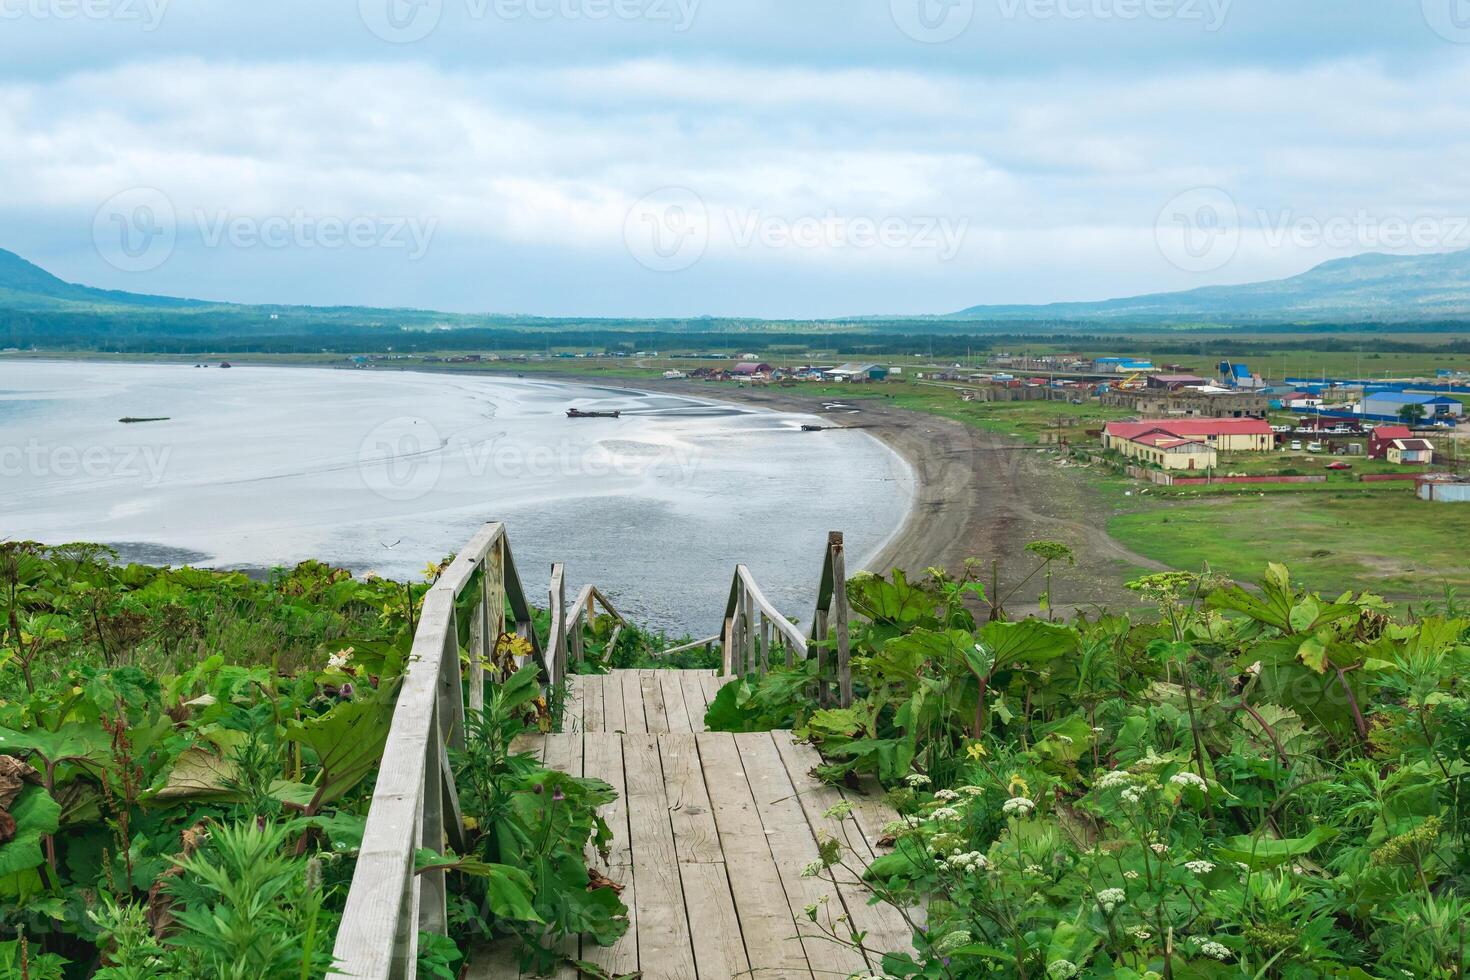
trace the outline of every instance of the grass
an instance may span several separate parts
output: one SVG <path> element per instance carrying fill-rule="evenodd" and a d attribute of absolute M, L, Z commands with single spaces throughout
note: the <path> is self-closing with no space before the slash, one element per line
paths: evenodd
<path fill-rule="evenodd" d="M 1470 540 L 1470 507 L 1418 501 L 1408 485 L 1396 484 L 1349 488 L 1328 484 L 1306 493 L 1297 488 L 1209 494 L 1139 495 L 1119 501 L 1122 512 L 1109 521 L 1108 532 L 1137 553 L 1182 569 L 1196 569 L 1207 563 L 1216 570 L 1241 579 L 1253 578 L 1268 561 L 1283 561 L 1303 584 L 1333 595 L 1351 588 L 1374 588 L 1393 598 L 1421 599 L 1445 586 L 1470 589 L 1470 565 L 1465 562 L 1464 541 Z M 1117 488 L 1104 486 L 1103 492 L 1118 494 Z"/>

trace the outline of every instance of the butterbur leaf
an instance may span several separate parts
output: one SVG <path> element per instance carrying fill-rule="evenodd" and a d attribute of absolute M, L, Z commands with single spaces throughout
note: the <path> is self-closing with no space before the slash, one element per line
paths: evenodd
<path fill-rule="evenodd" d="M 528 922 L 543 922 L 534 907 L 534 890 L 530 876 L 523 870 L 509 865 L 489 863 L 450 854 L 439 855 L 431 851 L 419 850 L 415 856 L 416 873 L 437 869 L 455 871 L 484 879 L 487 891 L 487 901 L 493 913 L 502 918 Z"/>
<path fill-rule="evenodd" d="M 1320 674 L 1325 672 L 1327 668 L 1327 645 L 1319 638 L 1315 636 L 1310 636 L 1301 643 L 1296 654 L 1303 664 Z"/>
<path fill-rule="evenodd" d="M 35 868 L 45 861 L 41 846 L 41 837 L 57 832 L 62 808 L 43 787 L 29 786 L 19 794 L 9 814 L 15 822 L 15 830 L 13 838 L 0 846 L 0 878 Z"/>
<path fill-rule="evenodd" d="M 287 723 L 286 739 L 300 743 L 314 752 L 322 770 L 315 801 L 317 807 L 338 799 L 378 766 L 391 724 L 397 688 L 396 683 L 363 700 L 340 704 L 321 716 L 301 722 L 293 721 Z"/>
<path fill-rule="evenodd" d="M 1335 836 L 1338 831 L 1329 827 L 1317 827 L 1304 837 L 1285 839 L 1256 838 L 1247 835 L 1231 838 L 1215 852 L 1219 860 L 1236 862 L 1257 870 L 1272 868 L 1308 854 L 1318 846 Z"/>

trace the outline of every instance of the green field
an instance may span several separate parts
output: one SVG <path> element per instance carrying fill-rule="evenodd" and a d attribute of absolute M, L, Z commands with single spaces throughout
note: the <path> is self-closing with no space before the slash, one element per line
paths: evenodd
<path fill-rule="evenodd" d="M 1117 485 L 1103 489 L 1119 498 L 1121 512 L 1109 522 L 1108 532 L 1135 552 L 1182 569 L 1198 569 L 1205 564 L 1230 576 L 1251 580 L 1271 560 L 1287 564 L 1296 580 L 1332 595 L 1350 588 L 1375 588 L 1394 598 L 1424 598 L 1450 586 L 1463 591 L 1470 587 L 1470 567 L 1464 543 L 1470 539 L 1470 505 L 1433 504 L 1417 500 L 1409 485 L 1380 485 L 1369 488 L 1326 487 L 1303 493 L 1298 487 L 1262 493 L 1253 488 L 1191 500 L 1138 495 L 1123 497 Z"/>

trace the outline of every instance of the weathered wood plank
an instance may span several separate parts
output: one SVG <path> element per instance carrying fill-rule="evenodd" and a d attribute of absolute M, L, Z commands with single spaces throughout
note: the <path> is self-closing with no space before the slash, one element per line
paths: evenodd
<path fill-rule="evenodd" d="M 727 867 L 731 868 L 730 884 L 753 977 L 776 980 L 795 980 L 814 976 L 798 934 L 798 928 L 773 855 L 768 844 L 753 795 L 746 779 L 733 734 L 714 732 L 695 735 L 720 843 Z"/>
<path fill-rule="evenodd" d="M 883 952 L 911 949 L 912 932 L 900 911 L 887 904 L 868 905 L 871 891 L 855 876 L 872 861 L 874 853 L 854 819 L 835 819 L 825 815 L 828 810 L 845 801 L 843 793 L 835 786 L 821 782 L 809 773 L 823 760 L 812 745 L 799 743 L 787 732 L 774 732 L 773 739 L 785 765 L 812 834 L 819 839 L 824 836 L 840 841 L 843 846 L 843 861 L 852 871 L 837 867 L 830 870 L 856 929 L 867 934 L 864 940 L 871 968 L 879 969 Z"/>
<path fill-rule="evenodd" d="M 715 863 L 724 861 L 695 736 L 691 733 L 664 735 L 658 741 L 669 814 L 679 861 L 693 863 Z"/>
<path fill-rule="evenodd" d="M 583 774 L 609 783 L 617 793 L 617 799 L 600 810 L 613 835 L 607 862 L 594 853 L 588 854 L 588 864 L 625 887 L 621 897 L 628 909 L 629 929 L 613 946 L 601 947 L 587 939 L 582 942 L 582 958 L 598 965 L 614 976 L 635 972 L 638 967 L 638 947 L 633 856 L 630 841 L 622 735 L 604 734 L 585 739 Z M 616 700 L 621 705 L 620 695 Z"/>
<path fill-rule="evenodd" d="M 820 906 L 819 921 L 833 920 L 845 910 L 841 897 L 831 883 L 818 878 L 805 878 L 800 875 L 802 867 L 819 858 L 817 843 L 808 827 L 794 788 L 770 732 L 735 733 L 734 737 L 753 797 L 794 918 L 804 922 L 803 908 L 815 903 Z M 863 971 L 867 968 L 863 956 L 855 950 L 822 937 L 816 926 L 808 922 L 802 931 L 802 940 L 809 962 L 822 965 L 823 970 L 842 973 Z"/>
<path fill-rule="evenodd" d="M 607 732 L 626 732 L 626 708 L 623 697 L 620 674 L 615 672 L 602 677 L 604 694 L 603 707 L 603 730 Z"/>
<path fill-rule="evenodd" d="M 605 675 L 584 675 L 578 679 L 583 686 L 582 694 L 583 702 L 583 731 L 588 732 L 605 732 L 604 705 Z"/>
<path fill-rule="evenodd" d="M 628 735 L 623 738 L 631 842 L 633 847 L 636 914 L 639 927 L 638 941 L 639 967 L 645 980 L 685 980 L 696 975 L 686 909 L 678 866 L 657 738 L 652 735 Z"/>
<path fill-rule="evenodd" d="M 692 671 L 679 671 L 679 684 L 683 694 L 692 732 L 701 732 L 706 730 L 704 720 L 707 709 L 707 701 L 702 678 L 699 673 Z"/>
<path fill-rule="evenodd" d="M 584 693 L 583 677 L 574 675 L 568 675 L 566 695 L 562 713 L 562 732 L 580 732 L 585 730 L 584 723 Z"/>
<path fill-rule="evenodd" d="M 645 715 L 647 731 L 654 734 L 671 732 L 670 721 L 663 694 L 662 682 L 658 675 L 663 671 L 647 670 L 639 670 L 637 674 Z"/>
<path fill-rule="evenodd" d="M 646 710 L 641 683 L 640 673 L 635 670 L 613 672 L 610 676 L 617 678 L 622 690 L 625 716 L 624 721 L 624 731 L 630 734 L 640 734 L 647 733 Z"/>
<path fill-rule="evenodd" d="M 711 673 L 711 674 L 700 679 L 705 692 L 707 703 L 712 703 L 723 685 L 733 679 L 732 677 L 719 675 Z"/>
<path fill-rule="evenodd" d="M 727 867 L 723 862 L 708 864 L 680 862 L 679 870 L 686 900 L 696 969 L 699 980 L 727 980 L 749 976 L 750 968 L 737 914 L 733 902 Z M 763 978 L 772 974 L 756 973 Z"/>
<path fill-rule="evenodd" d="M 662 701 L 669 731 L 673 733 L 692 733 L 695 729 L 692 724 L 693 718 L 686 704 L 680 680 L 681 672 L 670 670 L 656 670 L 649 672 L 658 680 L 661 690 Z"/>

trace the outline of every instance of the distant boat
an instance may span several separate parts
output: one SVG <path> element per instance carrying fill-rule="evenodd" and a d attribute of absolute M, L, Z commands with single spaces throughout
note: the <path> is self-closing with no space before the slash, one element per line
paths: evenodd
<path fill-rule="evenodd" d="M 228 369 L 233 366 L 227 361 L 220 363 L 220 368 L 224 369 Z"/>
<path fill-rule="evenodd" d="M 586 411 L 574 408 L 569 408 L 566 413 L 568 418 L 620 418 L 621 411 Z"/>
<path fill-rule="evenodd" d="M 133 424 L 154 422 L 169 421 L 169 417 L 124 417 L 118 420 L 123 424 Z"/>

